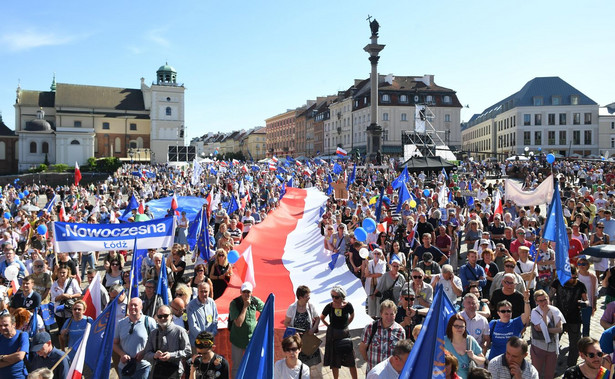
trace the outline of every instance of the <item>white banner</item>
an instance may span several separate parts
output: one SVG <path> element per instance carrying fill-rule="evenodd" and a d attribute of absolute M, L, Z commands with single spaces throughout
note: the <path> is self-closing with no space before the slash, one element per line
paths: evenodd
<path fill-rule="evenodd" d="M 550 203 L 553 196 L 554 188 L 554 184 L 553 175 L 549 175 L 538 187 L 531 191 L 523 191 L 520 186 L 520 185 L 509 179 L 505 180 L 505 198 L 512 201 L 519 206 L 533 206 L 541 204 L 546 204 Z"/>
<path fill-rule="evenodd" d="M 175 226 L 174 217 L 168 217 L 142 222 L 114 224 L 94 224 L 76 223 L 54 222 L 54 245 L 56 252 L 106 251 L 111 250 L 129 250 L 133 249 L 135 239 L 138 238 L 138 249 L 146 249 L 166 247 L 172 247 L 174 240 Z"/>

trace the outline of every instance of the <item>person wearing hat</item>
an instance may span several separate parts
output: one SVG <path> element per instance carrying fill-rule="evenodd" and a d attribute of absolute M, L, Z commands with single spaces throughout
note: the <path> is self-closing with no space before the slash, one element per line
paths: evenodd
<path fill-rule="evenodd" d="M 195 341 L 196 353 L 191 366 L 189 378 L 201 378 L 210 377 L 222 379 L 229 379 L 229 365 L 227 360 L 222 356 L 214 352 L 215 347 L 213 334 L 206 331 L 203 331 L 198 334 Z"/>
<path fill-rule="evenodd" d="M 252 283 L 248 282 L 244 282 L 241 287 L 241 295 L 230 302 L 229 313 L 228 326 L 230 330 L 230 336 L 232 359 L 232 378 L 236 377 L 238 369 L 246 348 L 251 338 L 257 323 L 256 312 L 262 312 L 265 303 L 260 299 L 252 295 L 253 289 Z"/>
<path fill-rule="evenodd" d="M 405 285 L 401 292 L 400 300 L 398 304 L 396 316 L 395 321 L 403 327 L 405 331 L 408 338 L 410 338 L 412 329 L 417 323 L 417 312 L 415 308 L 413 308 L 413 304 L 415 300 L 415 294 L 413 290 L 407 285 Z"/>
<path fill-rule="evenodd" d="M 51 369 L 59 360 L 60 362 L 53 371 L 54 378 L 67 378 L 70 367 L 70 359 L 67 358 L 60 360 L 65 353 L 53 346 L 49 333 L 45 332 L 41 332 L 34 335 L 31 341 L 29 358 L 26 364 L 28 371 L 31 372 L 40 368 L 47 368 Z"/>
<path fill-rule="evenodd" d="M 433 261 L 433 255 L 429 252 L 424 252 L 423 255 L 423 261 L 418 262 L 417 266 L 421 268 L 425 273 L 424 279 L 423 279 L 425 283 L 431 284 L 433 276 L 440 274 L 441 268 L 438 263 Z"/>

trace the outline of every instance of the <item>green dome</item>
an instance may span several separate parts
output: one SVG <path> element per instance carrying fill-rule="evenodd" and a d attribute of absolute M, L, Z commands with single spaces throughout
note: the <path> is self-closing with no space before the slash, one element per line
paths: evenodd
<path fill-rule="evenodd" d="M 171 66 L 167 63 L 161 67 L 156 71 L 159 72 L 163 71 L 176 73 L 176 70 Z"/>

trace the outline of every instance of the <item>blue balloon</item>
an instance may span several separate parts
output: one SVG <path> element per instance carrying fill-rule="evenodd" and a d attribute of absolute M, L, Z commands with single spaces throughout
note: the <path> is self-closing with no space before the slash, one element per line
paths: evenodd
<path fill-rule="evenodd" d="M 239 258 L 239 253 L 235 250 L 230 250 L 227 256 L 229 263 L 233 264 L 237 262 Z"/>
<path fill-rule="evenodd" d="M 6 219 L 10 219 L 11 217 L 11 213 L 9 212 L 5 212 L 4 214 L 4 218 Z"/>
<path fill-rule="evenodd" d="M 47 226 L 42 224 L 37 227 L 37 231 L 39 235 L 45 235 L 47 232 Z"/>
<path fill-rule="evenodd" d="M 20 199 L 15 199 L 14 201 L 15 205 L 19 205 L 20 203 Z"/>
<path fill-rule="evenodd" d="M 28 190 L 24 190 L 23 192 L 24 196 L 28 196 L 29 195 L 29 191 Z"/>
<path fill-rule="evenodd" d="M 546 159 L 549 164 L 553 164 L 555 160 L 555 156 L 551 153 L 546 156 Z"/>
<path fill-rule="evenodd" d="M 540 147 L 539 146 L 537 150 L 540 151 L 543 149 Z"/>
<path fill-rule="evenodd" d="M 26 196 L 22 193 L 19 193 L 18 195 L 19 199 L 22 199 Z"/>
<path fill-rule="evenodd" d="M 354 234 L 355 237 L 358 241 L 363 242 L 367 239 L 367 233 L 365 229 L 361 227 L 357 227 L 359 228 L 355 229 Z"/>
<path fill-rule="evenodd" d="M 429 189 L 425 189 L 423 192 L 424 196 L 429 197 L 430 195 L 430 191 Z"/>
<path fill-rule="evenodd" d="M 375 231 L 377 226 L 375 220 L 374 220 L 371 218 L 367 218 L 363 220 L 362 226 L 365 231 L 369 233 L 371 233 Z"/>

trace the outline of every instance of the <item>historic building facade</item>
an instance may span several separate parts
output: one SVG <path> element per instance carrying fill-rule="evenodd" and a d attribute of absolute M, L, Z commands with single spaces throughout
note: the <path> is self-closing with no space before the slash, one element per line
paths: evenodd
<path fill-rule="evenodd" d="M 165 64 L 158 69 L 156 81 L 148 87 L 142 77 L 140 89 L 122 88 L 56 83 L 55 76 L 49 91 L 38 91 L 17 89 L 15 108 L 15 131 L 19 138 L 18 170 L 25 171 L 46 161 L 51 164 L 62 163 L 72 166 L 77 162 L 84 165 L 89 157 L 109 157 L 128 158 L 159 163 L 167 161 L 168 145 L 183 145 L 184 121 L 184 86 L 177 83 L 175 69 Z"/>

